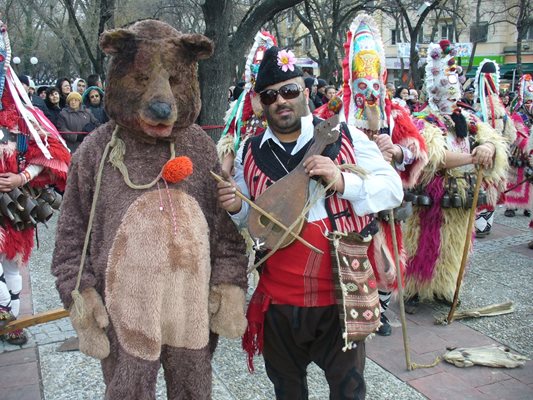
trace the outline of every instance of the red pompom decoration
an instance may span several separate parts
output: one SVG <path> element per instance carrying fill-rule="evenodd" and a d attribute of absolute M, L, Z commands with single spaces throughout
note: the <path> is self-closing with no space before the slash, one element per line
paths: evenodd
<path fill-rule="evenodd" d="M 190 158 L 186 156 L 181 156 L 172 159 L 167 162 L 164 167 L 162 174 L 162 178 L 169 183 L 176 183 L 186 178 L 193 173 L 193 166 L 192 162 Z"/>
<path fill-rule="evenodd" d="M 451 43 L 448 39 L 444 39 L 439 42 L 439 46 L 440 46 L 444 54 L 448 54 L 450 52 L 451 48 Z"/>

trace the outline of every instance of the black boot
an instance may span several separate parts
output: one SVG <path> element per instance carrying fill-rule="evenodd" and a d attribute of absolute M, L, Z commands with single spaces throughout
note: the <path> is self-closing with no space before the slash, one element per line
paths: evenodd
<path fill-rule="evenodd" d="M 417 294 L 412 297 L 405 300 L 404 301 L 405 312 L 409 314 L 415 314 L 418 310 L 418 309 L 420 302 L 418 295 Z"/>
<path fill-rule="evenodd" d="M 392 328 L 387 317 L 382 312 L 381 315 L 380 320 L 382 324 L 379 328 L 377 332 L 378 335 L 385 336 L 390 336 L 392 332 Z"/>

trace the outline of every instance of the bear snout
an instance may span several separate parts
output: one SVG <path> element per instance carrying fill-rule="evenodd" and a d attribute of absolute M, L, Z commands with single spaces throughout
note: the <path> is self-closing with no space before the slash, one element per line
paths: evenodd
<path fill-rule="evenodd" d="M 150 103 L 149 108 L 150 112 L 153 113 L 154 117 L 157 119 L 165 120 L 168 119 L 171 114 L 172 110 L 171 106 L 167 103 L 159 101 L 154 101 Z"/>

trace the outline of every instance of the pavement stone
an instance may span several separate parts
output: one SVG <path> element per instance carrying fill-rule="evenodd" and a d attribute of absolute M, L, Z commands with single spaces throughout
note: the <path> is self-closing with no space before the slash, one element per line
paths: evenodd
<path fill-rule="evenodd" d="M 462 308 L 478 307 L 511 299 L 517 308 L 511 315 L 456 321 L 450 326 L 433 325 L 434 315 L 447 314 L 448 308 L 439 304 L 423 304 L 417 314 L 408 316 L 408 331 L 412 361 L 421 364 L 429 364 L 449 346 L 455 345 L 463 347 L 498 342 L 526 356 L 533 357 L 533 310 L 530 299 L 532 287 L 533 252 L 524 246 L 533 236 L 527 227 L 529 219 L 520 215 L 513 218 L 505 218 L 501 207 L 497 212 L 494 232 L 486 238 L 476 241 L 461 293 Z M 521 399 L 533 399 L 533 364 L 529 360 L 523 368 L 506 370 L 483 367 L 464 369 L 442 362 L 434 367 L 408 371 L 406 367 L 397 304 L 393 304 L 389 312 L 394 334 L 389 337 L 375 337 L 367 343 L 367 365 L 365 371 L 368 399 Z M 30 341 L 24 346 L 10 346 L 0 340 L 0 399 L 5 400 L 44 400 L 103 399 L 104 387 L 99 362 L 78 352 L 58 352 L 56 348 L 75 333 L 68 318 L 29 328 Z M 256 372 L 249 375 L 239 341 L 221 339 L 213 360 L 213 400 L 261 400 L 274 398 L 273 390 L 264 370 L 264 365 L 260 357 L 255 360 Z M 25 272 L 26 301 L 23 297 L 23 309 L 31 313 L 62 307 L 49 270 L 54 244 L 56 216 L 48 224 L 49 228 L 40 230 L 40 248 L 34 251 L 29 272 Z M 313 363 L 308 370 L 310 400 L 328 399 L 327 385 L 323 372 Z M 160 371 L 157 388 L 157 400 L 166 398 L 164 380 Z M 2 378 L 11 380 L 11 386 L 4 386 Z M 28 302 L 30 293 L 33 302 Z"/>

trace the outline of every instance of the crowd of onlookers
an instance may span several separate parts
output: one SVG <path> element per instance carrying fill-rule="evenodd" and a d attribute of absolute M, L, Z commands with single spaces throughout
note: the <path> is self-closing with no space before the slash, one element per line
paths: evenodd
<path fill-rule="evenodd" d="M 104 91 L 99 75 L 93 74 L 86 79 L 77 78 L 73 81 L 65 77 L 57 79 L 55 85 L 41 85 L 36 88 L 27 75 L 20 75 L 19 79 L 26 89 L 34 106 L 40 109 L 62 135 L 71 151 L 75 151 L 86 135 L 100 125 L 109 120 L 104 108 Z"/>

